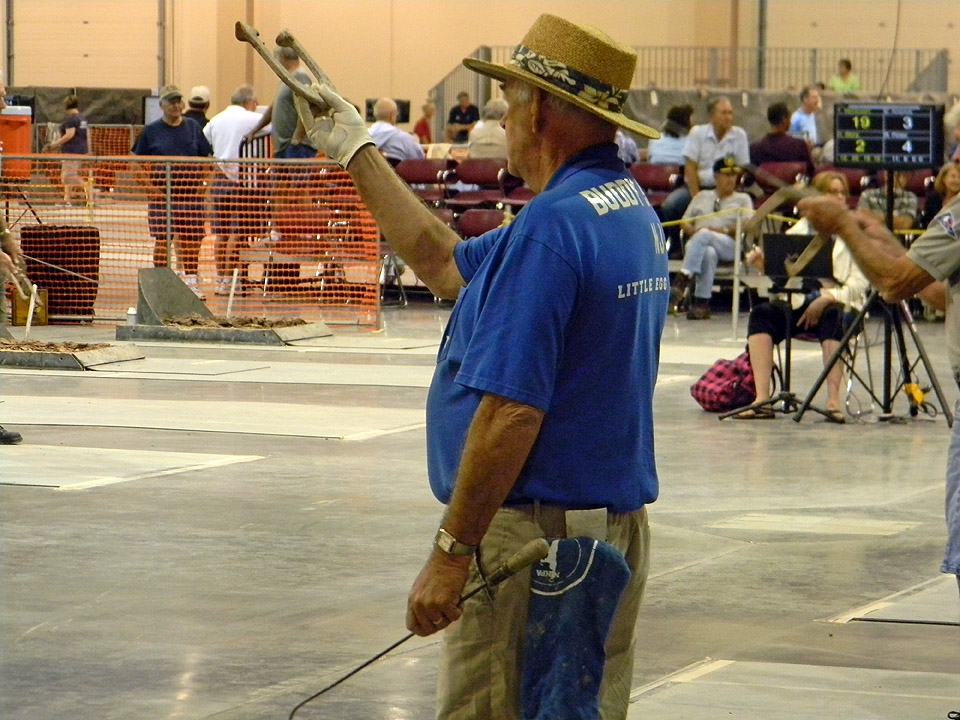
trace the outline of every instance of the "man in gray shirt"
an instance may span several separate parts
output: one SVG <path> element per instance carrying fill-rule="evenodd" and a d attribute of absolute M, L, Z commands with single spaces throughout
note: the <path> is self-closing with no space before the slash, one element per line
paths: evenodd
<path fill-rule="evenodd" d="M 865 212 L 852 213 L 825 198 L 809 198 L 799 202 L 798 207 L 820 233 L 841 235 L 863 272 L 887 302 L 897 302 L 917 295 L 938 308 L 946 310 L 946 332 L 947 352 L 955 380 L 960 384 L 960 198 L 956 198 L 936 215 L 924 233 L 906 250 L 877 218 Z M 960 589 L 960 422 L 954 422 L 948 457 L 946 477 L 946 516 L 948 539 L 941 571 L 956 576 Z M 960 410 L 959 401 L 954 410 L 955 417 Z"/>
<path fill-rule="evenodd" d="M 272 123 L 272 141 L 274 158 L 311 158 L 317 155 L 316 149 L 307 141 L 298 125 L 298 118 L 291 89 L 285 83 L 280 83 L 273 104 L 267 109 L 258 125 L 245 137 L 249 143 L 260 130 Z M 277 59 L 295 78 L 299 82 L 306 86 L 310 85 L 312 81 L 308 73 L 301 68 L 299 56 L 292 48 L 278 47 L 275 52 Z"/>

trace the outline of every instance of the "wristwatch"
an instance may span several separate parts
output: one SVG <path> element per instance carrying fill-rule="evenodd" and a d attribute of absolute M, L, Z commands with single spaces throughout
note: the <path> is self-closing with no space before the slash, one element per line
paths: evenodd
<path fill-rule="evenodd" d="M 457 556 L 472 556 L 477 547 L 460 542 L 444 528 L 440 528 L 437 532 L 434 543 L 440 550 L 450 555 Z"/>

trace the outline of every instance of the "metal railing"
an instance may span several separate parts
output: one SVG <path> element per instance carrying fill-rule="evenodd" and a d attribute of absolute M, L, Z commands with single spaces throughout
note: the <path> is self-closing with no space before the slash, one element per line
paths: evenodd
<path fill-rule="evenodd" d="M 816 82 L 828 83 L 842 57 L 849 59 L 861 83 L 861 94 L 892 93 L 947 92 L 949 53 L 947 49 L 902 49 L 892 52 L 886 48 L 812 48 L 700 47 L 634 47 L 639 57 L 632 88 L 651 87 L 677 89 L 703 87 L 794 91 Z M 446 112 L 454 103 L 458 90 L 468 90 L 478 107 L 489 98 L 500 95 L 496 84 L 459 66 L 438 83 L 430 93 L 439 110 L 434 122 L 440 132 L 446 121 Z M 513 46 L 479 47 L 472 55 L 498 63 L 507 63 L 513 51 Z"/>

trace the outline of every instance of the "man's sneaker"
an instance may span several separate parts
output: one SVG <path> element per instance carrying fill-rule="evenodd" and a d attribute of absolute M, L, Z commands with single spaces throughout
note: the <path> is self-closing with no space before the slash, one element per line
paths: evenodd
<path fill-rule="evenodd" d="M 6 430 L 0 425 L 0 444 L 8 445 L 19 444 L 22 440 L 22 435 L 15 431 Z"/>
<path fill-rule="evenodd" d="M 688 320 L 698 320 L 709 319 L 711 315 L 709 305 L 705 304 L 693 303 L 687 312 L 686 316 Z"/>
<path fill-rule="evenodd" d="M 200 289 L 199 287 L 197 275 L 193 274 L 185 274 L 182 280 L 201 301 L 205 301 L 206 297 Z"/>

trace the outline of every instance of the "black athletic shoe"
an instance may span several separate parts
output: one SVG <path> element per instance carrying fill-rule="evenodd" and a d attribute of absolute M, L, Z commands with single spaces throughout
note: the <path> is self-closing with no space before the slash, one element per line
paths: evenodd
<path fill-rule="evenodd" d="M 18 432 L 7 430 L 0 426 L 0 444 L 8 445 L 19 444 L 22 440 L 22 435 Z"/>

